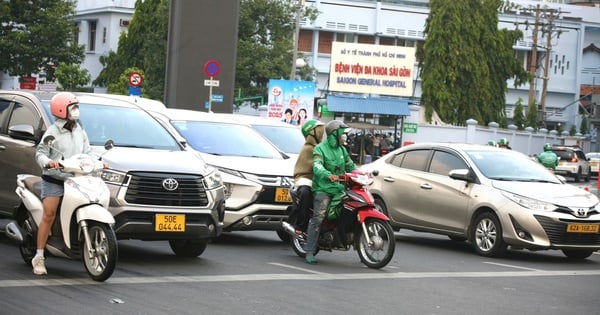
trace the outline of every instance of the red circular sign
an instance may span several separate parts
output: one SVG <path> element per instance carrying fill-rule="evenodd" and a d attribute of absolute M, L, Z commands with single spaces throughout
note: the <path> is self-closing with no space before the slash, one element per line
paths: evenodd
<path fill-rule="evenodd" d="M 204 66 L 204 71 L 207 76 L 212 77 L 218 76 L 220 72 L 220 65 L 218 61 L 214 60 L 210 60 L 206 62 Z"/>
<path fill-rule="evenodd" d="M 140 72 L 132 72 L 129 76 L 129 84 L 132 86 L 137 87 L 141 86 L 143 82 L 143 78 Z"/>

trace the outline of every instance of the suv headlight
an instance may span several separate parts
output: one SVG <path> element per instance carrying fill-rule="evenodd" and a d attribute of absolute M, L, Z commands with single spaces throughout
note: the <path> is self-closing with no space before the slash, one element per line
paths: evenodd
<path fill-rule="evenodd" d="M 204 177 L 205 187 L 208 190 L 214 189 L 219 187 L 223 185 L 221 175 L 219 171 L 213 168 L 211 168 L 212 172 L 211 172 L 207 175 Z"/>
<path fill-rule="evenodd" d="M 103 170 L 101 176 L 101 177 L 105 182 L 114 184 L 121 185 L 123 184 L 126 178 L 126 173 L 120 172 L 113 170 Z"/>
<path fill-rule="evenodd" d="M 553 211 L 557 209 L 556 205 L 538 200 L 515 194 L 503 192 L 503 195 L 523 207 L 534 210 L 545 211 Z"/>

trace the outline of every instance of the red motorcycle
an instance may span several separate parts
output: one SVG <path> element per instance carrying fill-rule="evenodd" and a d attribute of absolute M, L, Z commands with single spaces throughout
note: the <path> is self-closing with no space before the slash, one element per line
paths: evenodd
<path fill-rule="evenodd" d="M 377 176 L 378 172 L 374 171 L 370 173 L 358 170 L 340 176 L 340 181 L 345 185 L 345 194 L 342 199 L 342 208 L 338 216 L 334 220 L 330 214 L 333 209 L 329 209 L 322 223 L 315 255 L 321 250 L 331 251 L 336 250 L 348 251 L 353 247 L 358 252 L 361 262 L 370 268 L 378 269 L 387 265 L 392 258 L 395 250 L 395 237 L 387 216 L 377 210 L 374 205 L 374 199 L 367 187 L 373 183 L 373 176 Z M 304 258 L 306 254 L 304 247 L 307 237 L 306 232 L 300 235 L 296 234 L 295 229 L 290 223 L 283 222 L 283 229 L 291 235 L 292 248 L 298 256 Z M 293 199 L 297 200 L 292 188 L 290 191 Z"/>

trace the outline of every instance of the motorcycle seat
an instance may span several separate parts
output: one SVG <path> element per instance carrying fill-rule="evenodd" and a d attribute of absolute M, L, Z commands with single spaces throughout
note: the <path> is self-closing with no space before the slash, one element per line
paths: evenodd
<path fill-rule="evenodd" d="M 40 199 L 41 199 L 42 181 L 41 177 L 35 176 L 31 176 L 29 177 L 28 177 L 24 180 L 25 186 L 28 190 L 32 192 Z"/>

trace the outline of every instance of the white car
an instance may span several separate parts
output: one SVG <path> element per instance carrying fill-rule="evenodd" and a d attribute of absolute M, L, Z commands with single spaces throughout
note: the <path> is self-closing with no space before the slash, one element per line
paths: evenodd
<path fill-rule="evenodd" d="M 282 122 L 278 120 L 270 119 L 258 116 L 242 115 L 237 115 L 231 115 L 235 120 L 249 125 L 270 141 L 283 152 L 289 155 L 297 158 L 303 145 L 304 145 L 305 140 L 299 127 Z"/>
<path fill-rule="evenodd" d="M 199 153 L 206 162 L 220 170 L 225 187 L 226 205 L 223 231 L 270 230 L 277 231 L 281 240 L 287 240 L 289 235 L 281 229 L 281 223 L 287 218 L 286 209 L 291 203 L 289 189 L 293 183 L 293 169 L 296 159 L 285 154 L 248 125 L 233 119 L 230 114 L 218 114 L 182 109 L 167 109 L 151 113 L 158 119 L 174 128 L 185 140 L 189 146 Z"/>
<path fill-rule="evenodd" d="M 600 152 L 590 152 L 586 154 L 586 157 L 589 161 L 591 174 L 596 175 L 597 177 L 600 164 Z"/>

